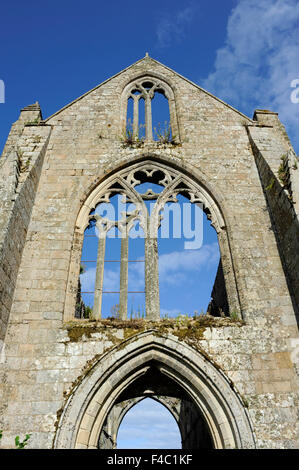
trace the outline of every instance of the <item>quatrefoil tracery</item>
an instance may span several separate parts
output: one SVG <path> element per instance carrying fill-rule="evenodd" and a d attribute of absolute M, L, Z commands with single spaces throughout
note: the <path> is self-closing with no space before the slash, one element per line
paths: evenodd
<path fill-rule="evenodd" d="M 212 199 L 207 193 L 203 191 L 187 177 L 172 169 L 165 168 L 161 165 L 151 162 L 140 166 L 136 166 L 132 169 L 122 171 L 109 185 L 105 185 L 102 192 L 98 196 L 94 208 L 102 203 L 110 203 L 112 197 L 118 194 L 123 196 L 122 203 L 131 204 L 135 206 L 134 217 L 130 219 L 130 227 L 137 219 L 145 232 L 150 228 L 148 235 L 153 238 L 157 236 L 157 231 L 160 226 L 163 215 L 163 211 L 167 203 L 177 203 L 179 194 L 185 196 L 190 202 L 201 206 L 217 232 L 224 227 L 224 222 L 221 215 L 218 210 L 214 210 L 216 206 Z M 112 222 L 103 218 L 98 220 L 98 224 L 101 228 L 101 231 L 109 231 L 112 226 L 123 226 L 128 223 L 127 219 L 131 214 L 126 213 L 121 220 Z M 150 188 L 143 193 L 137 190 L 138 186 L 146 182 L 157 184 L 163 187 L 162 191 L 159 194 Z M 145 201 L 156 201 L 151 214 L 148 212 Z M 89 219 L 95 218 L 91 213 Z"/>
<path fill-rule="evenodd" d="M 150 98 L 151 100 L 154 96 L 155 92 L 161 93 L 169 100 L 169 94 L 165 88 L 165 86 L 159 81 L 152 78 L 145 81 L 144 79 L 135 81 L 131 86 L 128 94 L 128 98 L 132 98 L 138 100 L 141 98 L 145 99 Z"/>

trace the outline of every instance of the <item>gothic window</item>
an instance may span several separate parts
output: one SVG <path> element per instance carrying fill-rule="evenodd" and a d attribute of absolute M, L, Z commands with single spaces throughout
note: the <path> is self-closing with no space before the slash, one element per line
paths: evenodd
<path fill-rule="evenodd" d="M 124 120 L 123 118 L 124 131 L 132 136 L 134 140 L 141 140 L 150 141 L 159 140 L 165 143 L 170 142 L 179 142 L 179 137 L 178 126 L 176 116 L 174 96 L 173 92 L 167 84 L 156 78 L 152 77 L 143 77 L 136 80 L 125 88 L 123 96 Z"/>
<path fill-rule="evenodd" d="M 182 198 L 195 208 L 200 206 L 219 235 L 225 224 L 210 195 L 190 178 L 176 170 L 149 160 L 122 170 L 116 175 L 110 177 L 92 196 L 92 201 L 85 206 L 84 238 L 81 261 L 80 276 L 75 316 L 98 319 L 110 316 L 125 320 L 132 317 L 132 309 L 141 318 L 156 320 L 160 318 L 159 257 L 158 243 L 159 234 L 165 229 L 164 222 L 168 204 L 177 205 Z M 209 308 L 213 315 L 228 314 L 228 303 L 222 266 L 220 261 L 216 278 L 217 285 L 214 289 L 213 300 Z M 195 263 L 198 261 L 191 249 L 188 260 Z M 85 290 L 87 270 L 89 276 L 94 275 L 89 281 L 89 289 Z M 89 251 L 85 248 L 88 239 L 93 241 Z M 181 213 L 181 218 L 185 224 L 185 215 Z M 165 242 L 169 243 L 167 233 Z M 181 288 L 186 292 L 186 286 Z"/>

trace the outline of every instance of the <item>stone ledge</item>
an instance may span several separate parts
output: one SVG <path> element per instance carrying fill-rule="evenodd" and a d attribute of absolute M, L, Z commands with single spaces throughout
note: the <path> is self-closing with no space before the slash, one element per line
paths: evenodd
<path fill-rule="evenodd" d="M 210 327 L 217 328 L 233 326 L 241 327 L 246 324 L 243 321 L 238 319 L 214 317 L 209 315 L 195 317 L 187 317 L 183 316 L 171 319 L 162 319 L 158 321 L 152 321 L 143 319 L 121 320 L 111 318 L 91 321 L 87 319 L 85 320 L 79 319 L 66 323 L 64 326 L 68 333 L 69 341 L 74 342 L 81 341 L 83 337 L 90 338 L 93 334 L 100 333 L 107 333 L 107 330 L 118 330 L 123 329 L 125 332 L 125 337 L 137 332 L 153 329 L 160 333 L 170 333 L 178 335 L 182 339 L 186 338 L 201 339 L 206 328 Z"/>

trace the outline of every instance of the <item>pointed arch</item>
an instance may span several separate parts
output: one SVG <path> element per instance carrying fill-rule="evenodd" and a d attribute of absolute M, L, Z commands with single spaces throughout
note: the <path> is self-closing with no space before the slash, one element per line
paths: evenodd
<path fill-rule="evenodd" d="M 80 267 L 80 256 L 84 233 L 90 219 L 90 212 L 101 202 L 109 200 L 109 195 L 118 193 L 126 195 L 129 201 L 137 204 L 138 210 L 131 216 L 134 220 L 138 219 L 144 231 L 149 227 L 150 238 L 159 225 L 159 215 L 163 204 L 184 192 L 192 203 L 200 204 L 217 233 L 221 257 L 218 272 L 225 282 L 228 308 L 227 312 L 232 311 L 241 318 L 241 309 L 226 220 L 224 213 L 224 204 L 219 195 L 215 196 L 215 191 L 210 188 L 207 179 L 199 169 L 180 161 L 176 161 L 172 158 L 146 154 L 137 159 L 133 159 L 120 167 L 116 167 L 104 178 L 98 179 L 85 194 L 85 200 L 79 210 L 75 226 L 74 241 L 72 250 L 65 305 L 64 319 L 68 321 L 72 319 L 74 315 L 78 285 L 78 279 Z M 151 178 L 159 174 L 159 182 L 164 188 L 161 194 L 157 195 L 157 200 L 153 216 L 148 224 L 144 202 L 138 192 L 133 189 L 140 181 L 135 177 L 136 173 L 146 175 Z M 155 282 L 149 282 L 145 288 L 149 292 L 146 296 L 150 301 L 147 306 L 147 318 L 158 319 L 160 315 L 159 310 L 159 299 L 158 286 Z M 154 270 L 154 279 L 158 276 L 157 272 L 158 264 L 156 258 L 156 250 L 155 241 L 153 236 L 151 244 L 147 244 L 145 255 L 149 261 L 148 266 L 149 271 Z M 153 194 L 147 194 L 143 196 L 153 197 Z"/>
<path fill-rule="evenodd" d="M 59 421 L 54 442 L 54 448 L 98 448 L 100 436 L 107 417 L 113 407 L 121 397 L 126 397 L 129 391 L 135 390 L 135 384 L 142 384 L 142 380 L 154 366 L 165 380 L 174 383 L 178 390 L 191 401 L 201 414 L 209 430 L 214 448 L 255 448 L 255 441 L 248 415 L 240 397 L 224 374 L 197 351 L 171 336 L 164 337 L 156 335 L 154 330 L 148 330 L 129 339 L 102 356 L 88 372 L 81 382 L 75 389 L 67 401 Z M 154 392 L 156 386 L 153 381 L 152 386 Z"/>
<path fill-rule="evenodd" d="M 121 99 L 121 135 L 126 134 L 128 101 L 129 100 L 133 99 L 133 113 L 132 132 L 134 139 L 139 137 L 139 103 L 141 99 L 144 100 L 145 106 L 145 140 L 149 141 L 153 141 L 152 117 L 151 102 L 156 93 L 163 94 L 168 102 L 169 110 L 170 125 L 172 136 L 176 142 L 180 142 L 180 133 L 176 109 L 175 93 L 172 86 L 165 80 L 165 78 L 153 73 L 154 74 L 144 74 L 136 76 L 134 79 L 127 83 L 122 92 Z"/>

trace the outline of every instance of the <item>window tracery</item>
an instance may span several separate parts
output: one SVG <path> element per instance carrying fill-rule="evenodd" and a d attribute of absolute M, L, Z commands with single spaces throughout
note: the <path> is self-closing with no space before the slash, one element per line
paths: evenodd
<path fill-rule="evenodd" d="M 146 320 L 155 320 L 160 319 L 159 283 L 158 248 L 158 233 L 163 217 L 163 213 L 167 203 L 176 202 L 179 195 L 186 197 L 191 203 L 200 205 L 208 217 L 216 231 L 220 232 L 225 225 L 222 216 L 208 192 L 198 185 L 191 179 L 177 170 L 150 160 L 143 162 L 122 170 L 115 175 L 111 177 L 90 196 L 93 205 L 88 204 L 89 214 L 83 209 L 80 223 L 82 232 L 92 222 L 96 228 L 98 239 L 93 314 L 93 319 L 100 319 L 102 315 L 103 279 L 107 235 L 110 229 L 116 226 L 121 235 L 121 246 L 119 286 L 119 318 L 125 320 L 128 316 L 127 308 L 128 290 L 129 234 L 137 221 L 144 234 L 144 267 Z M 103 203 L 108 204 L 115 195 L 119 195 L 128 208 L 112 220 L 108 217 L 99 214 L 95 209 Z M 144 189 L 142 185 L 147 182 L 152 184 L 152 188 Z M 148 202 L 151 202 L 151 212 L 147 206 Z"/>
<path fill-rule="evenodd" d="M 123 93 L 123 98 L 124 116 L 123 122 L 125 133 L 130 125 L 133 140 L 138 140 L 140 137 L 140 127 L 144 125 L 145 129 L 144 140 L 151 143 L 156 138 L 161 139 L 162 137 L 170 142 L 179 141 L 179 133 L 175 107 L 174 93 L 170 87 L 163 81 L 155 77 L 147 76 L 135 80 L 126 87 Z M 153 121 L 152 102 L 157 94 L 164 96 L 168 103 L 169 111 L 169 123 L 167 123 L 165 128 L 159 130 L 155 130 L 156 136 L 154 136 Z M 133 101 L 132 118 L 132 123 L 128 111 L 128 102 Z M 144 124 L 141 115 L 141 102 L 144 102 Z"/>

